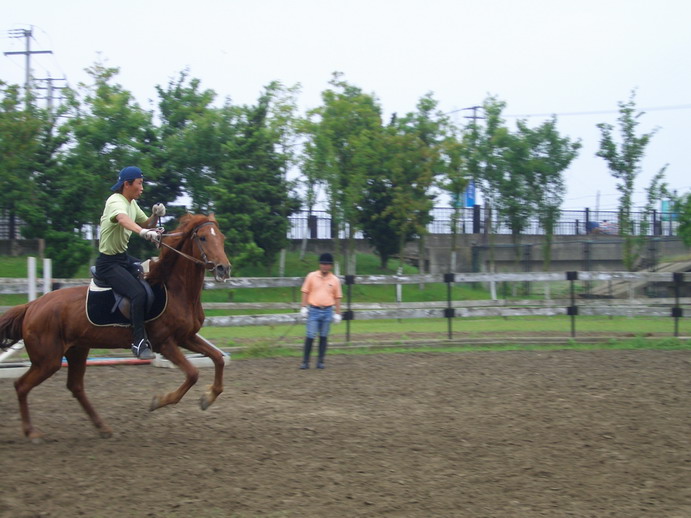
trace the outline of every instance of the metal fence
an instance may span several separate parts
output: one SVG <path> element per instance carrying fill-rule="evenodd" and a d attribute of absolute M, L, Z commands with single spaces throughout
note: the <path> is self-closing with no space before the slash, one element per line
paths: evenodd
<path fill-rule="evenodd" d="M 554 228 L 554 235 L 579 235 L 594 234 L 619 235 L 618 211 L 597 211 L 586 208 L 582 210 L 563 210 Z M 290 225 L 287 236 L 291 239 L 332 239 L 334 231 L 329 213 L 321 210 L 313 211 L 303 210 L 289 217 Z M 678 226 L 677 213 L 654 211 L 647 215 L 641 211 L 631 213 L 632 224 L 631 235 L 662 236 L 676 236 Z M 458 234 L 473 234 L 484 233 L 511 234 L 511 230 L 506 221 L 490 219 L 488 210 L 480 205 L 461 209 L 458 224 Z M 427 227 L 428 234 L 451 234 L 454 209 L 449 207 L 436 207 L 431 212 L 432 220 Z M 20 229 L 25 224 L 19 219 L 12 221 L 6 213 L 0 212 L 0 239 L 12 239 L 11 233 L 21 239 Z M 544 235 L 545 231 L 536 219 L 529 219 L 522 234 L 529 235 Z M 362 232 L 356 232 L 355 236 L 358 240 L 363 238 Z M 92 228 L 88 227 L 85 232 L 91 232 Z M 345 237 L 346 231 L 339 237 Z"/>
<path fill-rule="evenodd" d="M 554 235 L 584 235 L 588 234 L 619 235 L 619 215 L 617 211 L 597 211 L 586 208 L 582 210 L 563 210 L 555 225 Z M 290 216 L 289 239 L 330 239 L 335 235 L 331 219 L 327 211 L 302 211 Z M 635 235 L 662 236 L 677 236 L 678 222 L 676 213 L 654 211 L 650 214 L 635 212 L 631 214 L 632 226 L 630 234 Z M 489 219 L 489 213 L 483 206 L 477 206 L 460 209 L 460 217 L 458 223 L 458 233 L 465 234 L 490 233 L 511 234 L 511 230 L 506 221 Z M 454 209 L 447 207 L 437 207 L 431 211 L 432 219 L 427 228 L 429 234 L 451 234 Z M 522 234 L 529 235 L 544 235 L 545 231 L 536 219 L 529 219 Z M 362 234 L 358 232 L 355 237 L 362 238 Z M 343 231 L 340 237 L 345 237 Z"/>

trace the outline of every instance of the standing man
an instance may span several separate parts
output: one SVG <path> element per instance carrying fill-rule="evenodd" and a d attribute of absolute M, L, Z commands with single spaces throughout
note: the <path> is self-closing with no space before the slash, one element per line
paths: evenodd
<path fill-rule="evenodd" d="M 329 253 L 323 253 L 319 258 L 319 269 L 308 274 L 302 286 L 301 316 L 307 317 L 306 334 L 303 353 L 303 361 L 299 369 L 308 369 L 310 355 L 315 337 L 319 334 L 319 348 L 317 364 L 317 369 L 325 369 L 324 360 L 327 348 L 327 339 L 332 321 L 336 324 L 341 321 L 341 303 L 342 293 L 340 279 L 332 273 L 333 263 L 333 256 Z"/>
<path fill-rule="evenodd" d="M 96 261 L 96 275 L 110 284 L 114 290 L 130 299 L 133 331 L 133 341 L 131 348 L 134 355 L 141 359 L 153 359 L 154 355 L 146 334 L 144 319 L 145 315 L 146 292 L 137 278 L 139 271 L 135 265 L 139 260 L 127 254 L 127 249 L 132 232 L 136 232 L 144 239 L 157 243 L 160 232 L 154 229 L 160 218 L 165 215 L 165 205 L 158 203 L 152 207 L 152 215 L 148 218 L 136 201 L 143 193 L 143 172 L 137 167 L 129 166 L 120 171 L 117 183 L 110 188 L 116 192 L 107 199 L 100 223 L 99 255 Z"/>

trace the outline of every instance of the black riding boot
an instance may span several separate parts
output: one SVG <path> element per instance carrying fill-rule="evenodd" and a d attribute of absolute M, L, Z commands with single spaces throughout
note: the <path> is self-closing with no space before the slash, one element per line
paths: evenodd
<path fill-rule="evenodd" d="M 310 356 L 314 340 L 314 338 L 306 337 L 303 350 L 303 362 L 300 366 L 300 369 L 309 369 L 309 364 Z"/>
<path fill-rule="evenodd" d="M 325 369 L 324 360 L 328 344 L 327 343 L 327 336 L 320 336 L 319 341 L 319 346 L 317 366 L 318 369 Z"/>

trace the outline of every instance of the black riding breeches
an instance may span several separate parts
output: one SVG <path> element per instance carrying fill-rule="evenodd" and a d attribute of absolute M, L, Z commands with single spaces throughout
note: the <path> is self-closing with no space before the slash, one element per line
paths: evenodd
<path fill-rule="evenodd" d="M 145 315 L 146 293 L 144 288 L 135 276 L 136 268 L 133 264 L 140 261 L 125 253 L 109 255 L 100 253 L 96 261 L 96 275 L 111 285 L 114 290 L 128 298 L 131 305 L 130 309 L 134 340 L 137 341 L 146 337 L 144 321 Z"/>

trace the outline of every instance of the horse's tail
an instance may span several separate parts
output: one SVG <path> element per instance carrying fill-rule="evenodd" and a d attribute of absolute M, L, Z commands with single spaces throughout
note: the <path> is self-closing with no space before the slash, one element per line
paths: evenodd
<path fill-rule="evenodd" d="M 28 307 L 28 303 L 22 305 L 16 306 L 10 309 L 0 316 L 0 349 L 6 349 L 22 339 L 22 327 L 24 318 Z"/>

